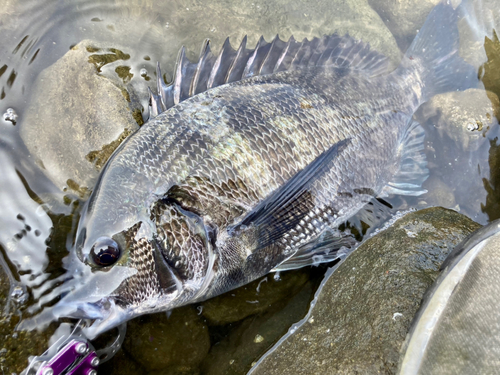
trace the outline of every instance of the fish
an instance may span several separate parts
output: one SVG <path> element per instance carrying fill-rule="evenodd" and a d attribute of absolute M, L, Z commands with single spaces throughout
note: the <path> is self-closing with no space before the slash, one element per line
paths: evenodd
<path fill-rule="evenodd" d="M 42 311 L 41 316 L 93 319 L 85 333 L 90 338 L 139 315 L 168 310 L 207 299 L 243 285 L 271 272 L 293 269 L 345 257 L 358 244 L 352 235 L 339 229 L 340 225 L 378 198 L 396 194 L 417 196 L 426 192 L 421 186 L 429 174 L 424 151 L 425 132 L 412 116 L 422 103 L 437 93 L 472 87 L 477 83 L 477 70 L 460 58 L 457 22 L 465 17 L 465 6 L 454 7 L 443 1 L 434 8 L 397 68 L 393 69 L 389 60 L 366 44 L 349 36 L 336 34 L 299 42 L 292 37 L 286 42 L 277 37 L 269 44 L 262 37 L 253 50 L 246 47 L 246 37 L 236 50 L 226 41 L 219 54 L 212 54 L 208 40 L 203 44 L 198 63 L 191 63 L 181 48 L 172 84 L 166 85 L 158 68 L 158 92 L 150 95 L 150 120 L 118 147 L 103 169 L 89 199 L 82 210 L 73 250 L 63 263 L 72 278 L 66 283 L 61 300 Z"/>

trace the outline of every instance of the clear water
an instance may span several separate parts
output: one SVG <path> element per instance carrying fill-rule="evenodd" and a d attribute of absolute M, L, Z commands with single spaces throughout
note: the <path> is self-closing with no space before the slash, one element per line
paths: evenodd
<path fill-rule="evenodd" d="M 38 0 L 20 1 L 0 0 L 0 114 L 5 114 L 0 120 L 0 247 L 7 279 L 6 293 L 13 296 L 5 307 L 4 316 L 15 316 L 1 322 L 8 355 L 0 353 L 0 365 L 5 372 L 19 372 L 26 364 L 27 355 L 40 353 L 54 327 L 33 335 L 39 344 L 29 347 L 37 353 L 15 350 L 17 337 L 12 330 L 20 317 L 28 316 L 45 286 L 63 274 L 62 260 L 71 247 L 80 209 L 86 198 L 69 189 L 61 190 L 46 174 L 20 138 L 20 129 L 32 126 L 45 132 L 52 124 L 27 123 L 23 120 L 30 102 L 33 86 L 40 72 L 51 65 L 82 40 L 89 39 L 129 55 L 126 59 L 109 63 L 101 68 L 101 74 L 111 78 L 127 76 L 127 88 L 137 94 L 137 108 L 146 108 L 148 86 L 155 87 L 155 64 L 160 61 L 169 81 L 179 47 L 185 45 L 190 60 L 195 60 L 202 42 L 209 37 L 216 51 L 228 35 L 235 46 L 245 34 L 251 47 L 262 34 L 268 40 L 278 33 L 284 40 L 293 34 L 297 39 L 318 36 L 336 31 L 370 39 L 371 44 L 396 62 L 401 54 L 398 46 L 404 49 L 418 28 L 394 39 L 384 23 L 365 2 L 315 2 L 315 6 L 301 1 L 248 2 L 236 1 L 188 2 L 144 0 L 102 1 Z M 173 361 L 163 373 L 245 373 L 259 356 L 285 333 L 292 322 L 302 318 L 326 268 L 319 267 L 282 275 L 291 280 L 288 289 L 277 281 L 264 283 L 271 291 L 298 298 L 278 297 L 269 299 L 270 308 L 257 309 L 252 315 L 229 323 L 210 320 L 203 304 L 185 309 L 182 317 L 172 316 L 168 323 L 145 317 L 129 333 L 127 348 L 106 364 L 102 373 L 148 373 L 147 368 L 139 358 L 159 349 L 153 334 L 142 344 L 139 328 L 160 326 L 168 330 L 168 324 L 185 325 L 193 309 L 200 325 L 208 331 L 208 344 L 198 350 L 198 359 Z M 500 217 L 500 176 L 498 167 L 500 159 L 499 125 L 496 120 L 481 134 L 482 140 L 477 146 L 465 150 L 457 145 L 456 138 L 440 136 L 437 124 L 439 114 L 428 117 L 423 108 L 416 117 L 429 118 L 426 125 L 430 178 L 425 184 L 430 193 L 418 198 L 392 198 L 393 211 L 431 205 L 441 205 L 456 209 L 483 224 Z M 483 70 L 485 87 L 500 95 L 499 59 L 499 42 L 487 42 L 488 62 Z M 185 335 L 181 344 L 190 349 L 178 352 L 177 356 L 193 357 L 194 343 L 200 337 Z M 236 293 L 235 298 L 263 298 L 257 290 L 258 282 Z M 212 303 L 212 308 L 231 303 L 232 294 Z M 274 330 L 265 327 L 282 315 L 288 317 L 273 325 Z M 47 150 L 58 147 L 59 141 L 47 145 Z M 381 13 L 382 19 L 392 28 L 392 23 Z M 308 282 L 299 281 L 306 274 Z M 141 115 L 146 120 L 147 109 Z"/>

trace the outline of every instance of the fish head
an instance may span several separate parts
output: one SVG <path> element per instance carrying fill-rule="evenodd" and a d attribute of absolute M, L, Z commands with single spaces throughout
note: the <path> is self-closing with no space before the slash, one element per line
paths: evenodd
<path fill-rule="evenodd" d="M 55 316 L 92 319 L 94 323 L 86 329 L 87 336 L 91 338 L 132 318 L 143 314 L 168 310 L 190 302 L 197 298 L 206 286 L 209 263 L 213 261 L 213 255 L 210 260 L 208 254 L 213 252 L 202 217 L 181 207 L 178 203 L 164 199 L 156 194 L 143 176 L 132 176 L 132 171 L 111 165 L 102 176 L 84 209 L 79 223 L 74 249 L 66 260 L 65 267 L 73 277 L 74 289 L 60 300 L 55 307 Z"/>

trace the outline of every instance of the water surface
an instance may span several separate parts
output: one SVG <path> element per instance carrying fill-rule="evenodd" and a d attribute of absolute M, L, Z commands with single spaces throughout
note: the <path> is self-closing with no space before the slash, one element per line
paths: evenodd
<path fill-rule="evenodd" d="M 50 132 L 52 123 L 24 122 L 27 109 L 37 101 L 31 93 L 41 71 L 52 65 L 84 39 L 106 48 L 96 48 L 91 62 L 99 67 L 101 75 L 121 84 L 131 97 L 131 110 L 138 125 L 147 119 L 147 87 L 155 88 L 156 62 L 161 61 L 166 81 L 170 80 L 177 52 L 182 45 L 186 46 L 188 58 L 195 60 L 202 42 L 207 37 L 211 39 L 214 50 L 218 50 L 227 36 L 236 46 L 244 35 L 248 35 L 248 46 L 254 46 L 261 34 L 268 40 L 278 33 L 283 40 L 293 35 L 298 39 L 316 37 L 337 31 L 361 38 L 397 62 L 412 35 L 395 32 L 397 38 L 366 1 L 305 3 L 301 1 L 245 2 L 240 1 L 190 2 L 137 0 L 95 1 L 44 0 L 4 1 L 0 2 L 0 114 L 6 114 L 0 121 L 0 246 L 7 279 L 7 293 L 13 296 L 4 311 L 15 316 L 3 322 L 2 332 L 11 339 L 6 349 L 11 351 L 17 337 L 11 333 L 20 318 L 38 313 L 41 302 L 48 304 L 55 302 L 44 297 L 51 288 L 64 281 L 63 259 L 73 244 L 79 211 L 93 186 L 63 186 L 46 170 L 38 155 L 60 149 L 65 141 L 63 135 L 36 152 L 27 147 L 20 136 L 21 129 L 37 132 Z M 130 330 L 125 349 L 106 365 L 106 371 L 146 373 L 146 367 L 160 355 L 154 356 L 144 364 L 143 359 L 158 349 L 155 326 L 166 330 L 191 324 L 209 333 L 200 340 L 198 333 L 186 334 L 178 345 L 189 348 L 176 354 L 180 359 L 171 361 L 170 373 L 244 373 L 261 354 L 288 329 L 290 323 L 301 319 L 326 268 L 320 267 L 283 274 L 281 282 L 270 277 L 213 301 L 185 308 L 180 315 L 140 318 Z M 493 117 L 490 125 L 475 129 L 480 136 L 471 147 L 465 149 L 456 141 L 461 137 L 439 133 L 439 111 L 430 116 L 422 109 L 416 117 L 427 119 L 427 153 L 431 175 L 425 186 L 430 192 L 418 198 L 393 197 L 387 200 L 393 211 L 437 205 L 456 209 L 482 224 L 500 217 L 500 177 L 498 165 L 500 154 L 498 121 Z M 499 58 L 500 44 L 494 39 L 486 41 L 488 60 L 480 72 L 487 89 L 500 94 Z M 225 306 L 242 302 L 252 306 L 251 313 L 233 321 L 219 320 Z M 20 370 L 27 363 L 16 363 L 8 360 L 1 365 L 12 372 Z M 29 349 L 40 351 L 48 339 L 40 333 L 38 345 Z M 140 328 L 154 330 L 143 343 Z M 360 236 L 367 233 L 367 225 L 352 228 Z M 22 360 L 37 352 L 19 354 Z M 195 342 L 208 340 L 202 348 Z M 79 83 L 75 81 L 74 90 L 79 91 Z M 264 293 L 258 286 L 270 289 Z M 48 336 L 55 326 L 45 331 Z"/>

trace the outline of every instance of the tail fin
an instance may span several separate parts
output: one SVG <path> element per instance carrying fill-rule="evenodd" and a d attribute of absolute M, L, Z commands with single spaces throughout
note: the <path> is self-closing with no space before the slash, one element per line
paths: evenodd
<path fill-rule="evenodd" d="M 413 63 L 423 64 L 421 76 L 423 82 L 422 103 L 437 94 L 449 91 L 462 90 L 476 86 L 478 82 L 477 69 L 465 62 L 459 54 L 460 43 L 458 26 L 458 22 L 464 18 L 464 14 L 468 0 L 455 9 L 448 1 L 442 1 L 431 11 L 424 24 L 406 53 L 401 68 L 406 68 Z"/>

